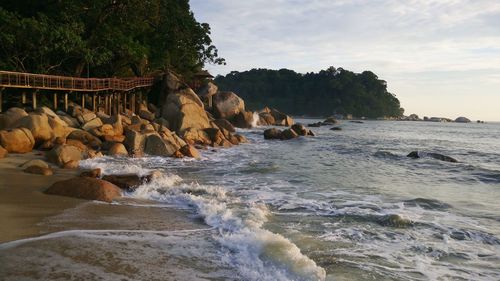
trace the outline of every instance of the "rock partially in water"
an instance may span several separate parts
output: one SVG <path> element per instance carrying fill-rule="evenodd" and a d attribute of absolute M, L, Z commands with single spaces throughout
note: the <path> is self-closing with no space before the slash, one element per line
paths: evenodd
<path fill-rule="evenodd" d="M 266 129 L 264 132 L 264 138 L 267 139 L 281 139 L 281 137 L 282 131 L 278 129 L 274 128 L 269 128 L 271 129 Z"/>
<path fill-rule="evenodd" d="M 391 214 L 383 216 L 377 220 L 378 223 L 383 226 L 395 227 L 400 228 L 404 228 L 408 227 L 413 226 L 414 223 L 410 220 L 404 218 L 399 215 L 395 214 Z"/>
<path fill-rule="evenodd" d="M 450 162 L 454 162 L 455 163 L 459 161 L 454 158 L 442 154 L 436 153 L 430 153 L 417 151 L 413 151 L 407 155 L 407 157 L 414 158 L 420 158 L 429 157 L 442 161 Z"/>
<path fill-rule="evenodd" d="M 156 175 L 152 174 L 144 176 L 140 176 L 136 174 L 125 174 L 123 175 L 106 175 L 102 177 L 102 179 L 111 183 L 128 192 L 133 192 L 138 187 L 143 184 L 150 182 Z"/>
<path fill-rule="evenodd" d="M 110 202 L 114 199 L 121 196 L 121 191 L 119 187 L 109 182 L 103 180 L 87 177 L 76 177 L 67 180 L 56 182 L 43 193 L 49 194 L 72 197 L 90 200 L 95 200 L 107 202 Z"/>
<path fill-rule="evenodd" d="M 334 127 L 329 130 L 337 131 L 341 131 L 343 129 L 340 127 Z"/>

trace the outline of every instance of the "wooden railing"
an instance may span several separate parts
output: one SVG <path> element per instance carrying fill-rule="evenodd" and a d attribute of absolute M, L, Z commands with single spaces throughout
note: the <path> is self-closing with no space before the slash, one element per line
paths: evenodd
<path fill-rule="evenodd" d="M 114 78 L 79 78 L 63 76 L 58 76 L 16 72 L 0 71 L 0 87 L 11 88 L 24 88 L 46 90 L 77 91 L 81 92 L 116 91 L 130 91 L 137 88 L 151 87 L 155 81 L 153 77 Z"/>

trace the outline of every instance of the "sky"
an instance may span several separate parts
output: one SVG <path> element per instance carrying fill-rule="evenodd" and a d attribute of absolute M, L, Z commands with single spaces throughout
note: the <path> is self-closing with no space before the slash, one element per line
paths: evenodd
<path fill-rule="evenodd" d="M 415 113 L 420 116 L 456 118 L 462 116 L 475 120 L 500 121 L 500 0 L 349 0 L 190 0 L 191 8 L 198 21 L 210 23 L 212 33 L 211 37 L 221 56 L 227 60 L 227 66 L 206 65 L 207 69 L 214 75 L 257 68 L 279 69 L 286 68 L 302 73 L 319 71 L 330 66 L 339 67 L 356 72 L 367 70 L 373 71 L 379 78 L 388 81 L 388 90 L 397 96 L 407 115 Z"/>

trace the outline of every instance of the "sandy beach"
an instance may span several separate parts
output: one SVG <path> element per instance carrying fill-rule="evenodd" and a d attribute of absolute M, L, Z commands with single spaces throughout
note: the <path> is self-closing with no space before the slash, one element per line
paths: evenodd
<path fill-rule="evenodd" d="M 2 225 L 2 230 L 0 233 L 0 243 L 43 234 L 42 228 L 38 225 L 45 218 L 61 213 L 63 210 L 74 207 L 86 200 L 57 196 L 51 196 L 43 194 L 42 191 L 55 182 L 77 175 L 78 171 L 61 169 L 54 167 L 54 175 L 50 176 L 37 175 L 25 173 L 19 165 L 33 159 L 43 159 L 43 155 L 39 150 L 24 154 L 10 154 L 5 158 L 0 160 L 0 214 L 0 225 Z"/>

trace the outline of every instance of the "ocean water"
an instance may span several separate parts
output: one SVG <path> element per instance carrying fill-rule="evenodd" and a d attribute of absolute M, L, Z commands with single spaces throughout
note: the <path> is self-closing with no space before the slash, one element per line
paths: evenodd
<path fill-rule="evenodd" d="M 229 149 L 210 149 L 202 152 L 203 160 L 151 157 L 136 159 L 106 157 L 83 162 L 84 167 L 101 167 L 107 174 L 134 173 L 145 174 L 152 170 L 161 170 L 164 175 L 126 195 L 129 200 L 116 204 L 141 209 L 145 215 L 134 225 L 115 230 L 57 232 L 37 239 L 0 245 L 0 258 L 11 252 L 36 258 L 21 261 L 36 266 L 41 258 L 49 258 L 59 261 L 51 266 L 53 272 L 36 272 L 37 277 L 66 277 L 85 270 L 87 279 L 120 280 L 500 280 L 500 123 L 470 124 L 412 122 L 366 121 L 362 124 L 347 122 L 340 124 L 342 131 L 331 131 L 329 126 L 312 129 L 318 136 L 285 141 L 263 140 L 263 127 L 239 131 L 251 142 Z M 165 231 L 163 223 L 173 220 L 161 212 L 179 212 L 193 223 L 181 230 Z M 458 159 L 458 163 L 443 162 L 429 157 L 414 159 L 405 156 L 415 150 L 440 153 Z M 102 249 L 98 252 L 74 254 L 70 250 L 76 243 L 82 249 Z M 71 269 L 61 275 L 52 275 L 62 264 Z M 88 260 L 105 259 L 114 256 L 108 264 L 95 264 Z M 319 120 L 297 120 L 303 123 L 312 123 Z M 15 268 L 15 262 L 9 259 L 10 269 Z M 53 251 L 55 245 L 63 250 Z"/>

